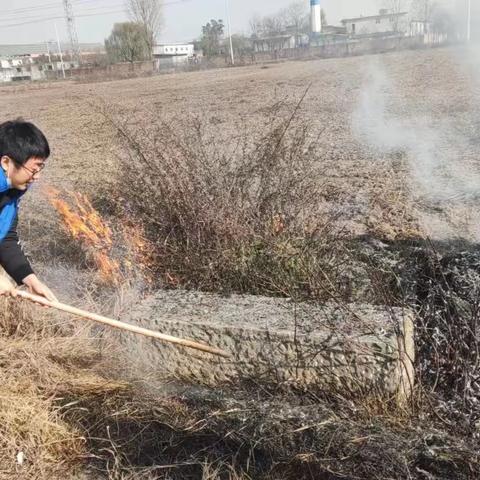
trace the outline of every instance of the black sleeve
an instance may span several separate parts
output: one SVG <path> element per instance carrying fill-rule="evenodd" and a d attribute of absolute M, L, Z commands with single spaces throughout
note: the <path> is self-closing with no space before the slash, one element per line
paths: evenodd
<path fill-rule="evenodd" d="M 14 221 L 9 231 L 4 239 L 0 243 L 0 263 L 9 275 L 16 281 L 18 285 L 22 284 L 23 279 L 34 272 L 19 243 L 17 232 L 18 216 Z"/>

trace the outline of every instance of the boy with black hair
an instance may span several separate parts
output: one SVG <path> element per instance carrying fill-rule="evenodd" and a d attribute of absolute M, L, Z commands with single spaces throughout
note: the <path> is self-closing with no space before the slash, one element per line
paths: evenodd
<path fill-rule="evenodd" d="M 31 184 L 38 180 L 48 158 L 50 154 L 49 144 L 42 132 L 34 124 L 20 120 L 14 120 L 0 124 L 0 264 L 11 277 L 20 285 L 26 285 L 32 293 L 42 296 L 51 301 L 58 301 L 52 291 L 38 279 L 20 246 L 17 231 L 19 201 L 26 192 Z M 14 288 L 6 277 L 0 277 L 0 294 L 14 294 Z"/>

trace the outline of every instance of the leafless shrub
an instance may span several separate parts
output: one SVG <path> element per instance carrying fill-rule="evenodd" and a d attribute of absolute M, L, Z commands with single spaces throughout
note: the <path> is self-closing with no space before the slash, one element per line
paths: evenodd
<path fill-rule="evenodd" d="M 480 274 L 477 251 L 461 251 L 440 255 L 430 242 L 423 253 L 423 270 L 419 279 L 418 303 L 419 319 L 417 326 L 417 342 L 419 354 L 418 374 L 421 382 L 431 398 L 431 402 L 436 405 L 435 411 L 437 418 L 451 429 L 480 438 L 480 298 L 479 284 Z"/>
<path fill-rule="evenodd" d="M 480 417 L 480 358 L 479 354 L 480 336 L 480 293 L 479 289 L 480 275 L 478 247 L 464 242 L 435 243 L 429 240 L 418 240 L 393 245 L 389 248 L 385 245 L 380 252 L 370 255 L 371 278 L 375 284 L 378 300 L 385 305 L 402 305 L 415 313 L 416 372 L 415 376 L 417 393 L 412 400 L 412 412 L 418 422 L 433 421 L 439 429 L 453 432 L 460 437 L 479 439 Z M 396 279 L 395 285 L 389 287 L 388 280 Z"/>
<path fill-rule="evenodd" d="M 321 140 L 321 134 L 313 135 L 306 120 L 299 118 L 300 100 L 288 114 L 278 117 L 278 107 L 266 123 L 264 131 L 253 132 L 247 127 L 238 125 L 239 130 L 230 144 L 223 143 L 220 135 L 206 128 L 206 122 L 200 118 L 178 119 L 169 122 L 160 120 L 154 111 L 148 116 L 106 107 L 102 113 L 114 127 L 127 148 L 125 156 L 119 159 L 119 177 L 114 194 L 118 216 L 134 219 L 144 226 L 154 254 L 152 269 L 162 286 L 179 286 L 226 292 L 230 291 L 323 298 L 331 295 L 331 290 L 341 290 L 345 256 L 341 258 L 342 246 L 342 231 L 334 224 L 337 213 L 333 206 L 337 193 L 324 185 L 322 179 L 322 163 L 316 147 Z"/>

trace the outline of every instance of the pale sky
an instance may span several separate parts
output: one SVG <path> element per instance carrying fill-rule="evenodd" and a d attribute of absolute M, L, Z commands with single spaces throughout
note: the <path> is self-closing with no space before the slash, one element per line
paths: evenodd
<path fill-rule="evenodd" d="M 0 0 L 0 44 L 14 44 L 43 42 L 55 38 L 55 23 L 56 23 L 61 41 L 67 39 L 62 0 Z M 225 0 L 164 0 L 164 27 L 159 41 L 178 42 L 189 41 L 200 36 L 202 26 L 212 18 L 225 20 Z M 102 42 L 110 33 L 114 23 L 128 20 L 124 10 L 124 0 L 72 0 L 78 35 L 80 42 Z M 248 33 L 248 22 L 254 14 L 264 15 L 273 13 L 291 4 L 293 0 L 229 0 L 233 33 Z M 341 18 L 362 15 L 368 15 L 376 13 L 382 0 L 320 0 L 330 24 L 337 24 Z M 311 1 L 304 0 L 307 8 Z"/>

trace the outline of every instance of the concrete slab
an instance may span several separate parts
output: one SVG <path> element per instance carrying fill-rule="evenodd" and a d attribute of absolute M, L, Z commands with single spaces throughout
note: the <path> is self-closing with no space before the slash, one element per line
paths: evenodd
<path fill-rule="evenodd" d="M 413 339 L 413 314 L 408 310 L 364 305 L 327 305 L 297 304 L 287 299 L 237 295 L 226 297 L 205 293 L 181 291 L 161 291 L 141 302 L 123 316 L 124 321 L 172 335 L 203 342 L 230 352 L 232 359 L 224 359 L 192 350 L 177 347 L 154 340 L 121 334 L 122 342 L 132 354 L 132 358 L 165 375 L 212 386 L 227 383 L 250 382 L 313 389 L 337 389 L 343 392 L 361 392 L 374 391 L 404 399 L 410 395 L 413 383 L 414 344 Z"/>

